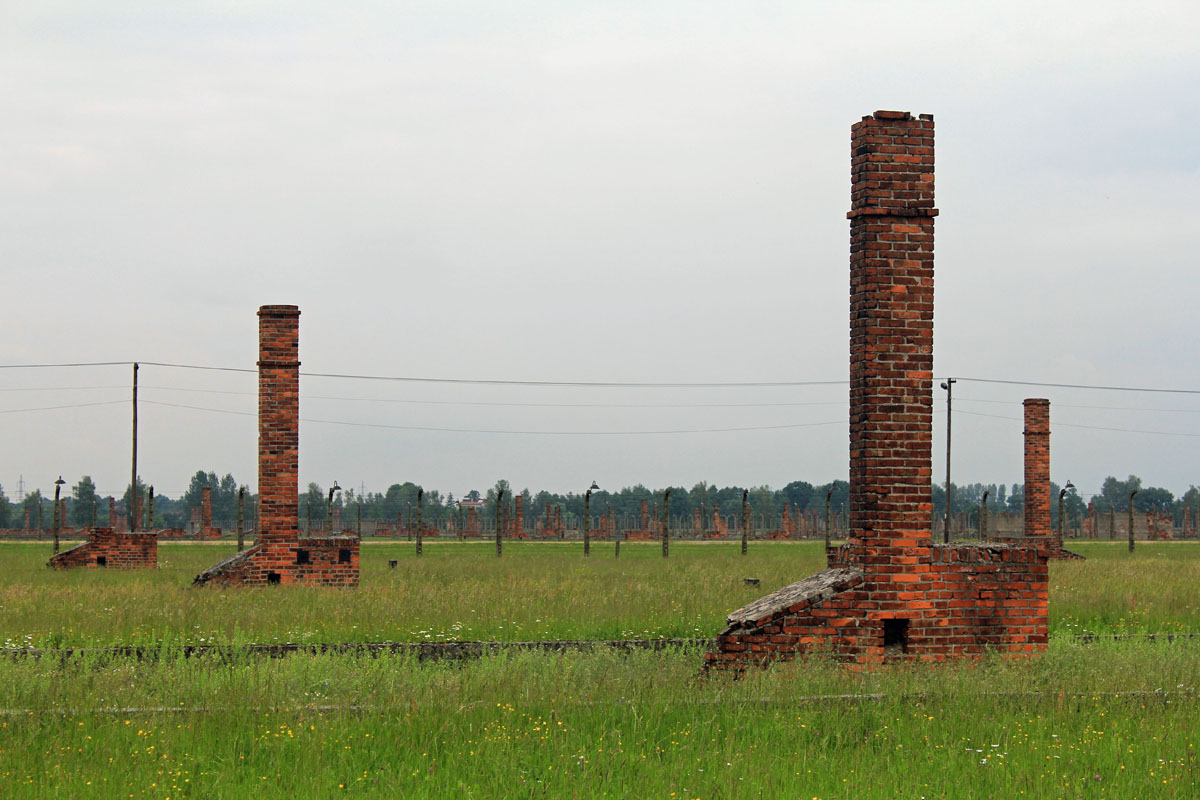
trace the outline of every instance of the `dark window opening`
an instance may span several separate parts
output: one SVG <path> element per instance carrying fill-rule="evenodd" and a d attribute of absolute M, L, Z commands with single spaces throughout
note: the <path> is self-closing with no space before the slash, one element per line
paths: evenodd
<path fill-rule="evenodd" d="M 907 640 L 909 623 L 909 619 L 884 619 L 883 639 L 884 655 L 888 656 L 901 654 L 907 652 Z"/>
<path fill-rule="evenodd" d="M 106 556 L 97 556 L 96 560 L 96 564 L 98 567 L 102 567 L 106 566 L 107 562 Z"/>
<path fill-rule="evenodd" d="M 296 552 L 296 564 L 311 564 L 309 550 L 304 549 L 298 549 Z"/>
<path fill-rule="evenodd" d="M 277 585 L 281 583 L 281 577 L 280 573 L 276 572 L 268 572 L 267 577 L 267 581 L 268 585 Z"/>
<path fill-rule="evenodd" d="M 346 548 L 340 548 L 338 554 L 338 563 L 351 563 L 351 551 Z"/>

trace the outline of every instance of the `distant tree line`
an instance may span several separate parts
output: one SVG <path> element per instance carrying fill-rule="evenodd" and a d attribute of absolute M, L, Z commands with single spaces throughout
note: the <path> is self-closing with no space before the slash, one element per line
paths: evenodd
<path fill-rule="evenodd" d="M 700 509 L 707 520 L 718 506 L 723 516 L 740 514 L 743 489 L 747 490 L 752 514 L 775 517 L 787 507 L 791 512 L 823 514 L 828 494 L 832 513 L 842 515 L 849 501 L 849 483 L 840 480 L 816 485 L 803 481 L 792 481 L 782 488 L 729 486 L 723 488 L 702 480 L 691 487 L 671 486 L 669 514 L 673 517 L 690 517 Z M 233 475 L 200 470 L 194 474 L 185 493 L 177 499 L 155 494 L 153 528 L 186 527 L 201 504 L 202 489 L 210 487 L 213 519 L 217 525 L 230 526 L 236 517 L 239 484 Z M 1178 499 L 1167 489 L 1143 486 L 1140 478 L 1133 474 L 1122 480 L 1110 475 L 1092 500 L 1098 513 L 1127 511 L 1131 492 L 1136 489 L 1133 510 L 1172 512 L 1179 520 L 1187 508 L 1200 514 L 1200 489 L 1193 485 Z M 352 527 L 359 513 L 366 522 L 395 522 L 400 514 L 406 519 L 415 513 L 419 486 L 412 482 L 394 483 L 383 492 L 358 493 L 349 487 L 333 494 L 332 507 L 341 510 L 342 525 Z M 1022 512 L 1024 505 L 1024 485 L 971 483 L 951 486 L 951 512 L 977 512 L 986 490 L 989 512 Z M 597 516 L 610 511 L 619 517 L 638 520 L 643 499 L 655 511 L 666 487 L 650 489 L 640 484 L 615 490 L 601 488 L 591 493 L 591 512 Z M 64 488 L 67 526 L 106 525 L 110 496 L 100 496 L 91 477 L 84 474 L 68 491 Z M 0 485 L 0 528 L 22 527 L 25 507 L 30 509 L 30 527 L 38 525 L 38 508 L 43 529 L 52 527 L 53 501 L 38 490 L 28 493 L 22 503 L 11 502 Z M 520 490 L 526 519 L 542 517 L 548 506 L 576 518 L 583 514 L 585 490 L 577 493 L 532 492 L 527 488 Z M 312 482 L 297 497 L 300 520 L 326 520 L 331 512 L 328 488 Z M 432 523 L 443 522 L 457 513 L 458 498 L 452 493 L 426 487 L 422 500 L 423 519 Z M 503 489 L 506 507 L 511 509 L 514 492 L 508 480 L 501 479 L 483 493 L 473 488 L 462 499 L 483 501 L 485 516 L 494 516 L 497 494 Z M 1062 498 L 1069 519 L 1078 520 L 1086 513 L 1087 501 L 1073 488 Z M 933 516 L 940 519 L 945 513 L 945 484 L 931 485 Z M 245 490 L 246 527 L 252 526 L 257 495 Z M 1059 485 L 1051 483 L 1051 511 L 1056 525 Z M 115 503 L 122 513 L 130 507 L 130 487 Z M 145 503 L 148 487 L 139 480 L 138 487 Z"/>

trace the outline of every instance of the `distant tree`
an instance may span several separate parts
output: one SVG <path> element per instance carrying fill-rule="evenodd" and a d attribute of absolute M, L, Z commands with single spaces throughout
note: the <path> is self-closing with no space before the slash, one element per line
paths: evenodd
<path fill-rule="evenodd" d="M 814 493 L 814 488 L 810 483 L 803 481 L 794 481 L 784 486 L 780 493 L 782 502 L 796 506 L 801 509 L 807 508 L 811 500 Z"/>
<path fill-rule="evenodd" d="M 39 509 L 41 509 L 44 517 L 41 526 L 42 529 L 48 529 L 51 524 L 50 518 L 44 514 L 54 504 L 42 496 L 40 489 L 36 489 L 28 493 L 22 503 L 23 510 L 22 515 L 27 509 L 29 516 L 29 524 L 32 529 L 38 529 L 38 517 Z"/>
<path fill-rule="evenodd" d="M 0 528 L 5 528 L 9 527 L 12 507 L 8 497 L 5 495 L 2 484 L 0 486 Z"/>
<path fill-rule="evenodd" d="M 90 525 L 95 507 L 98 502 L 96 487 L 92 478 L 85 474 L 72 489 L 72 495 L 73 501 L 71 518 L 75 525 L 80 527 Z"/>
<path fill-rule="evenodd" d="M 1023 512 L 1024 508 L 1024 485 L 1013 483 L 1006 502 L 1008 511 L 1015 513 Z"/>
<path fill-rule="evenodd" d="M 775 494 L 768 486 L 764 485 L 750 489 L 749 500 L 751 508 L 753 514 L 762 515 L 769 520 L 779 513 L 775 500 Z"/>
<path fill-rule="evenodd" d="M 1166 489 L 1158 487 L 1146 487 L 1141 489 L 1134 499 L 1134 509 L 1141 512 L 1150 511 L 1168 511 L 1174 508 L 1174 494 Z"/>
<path fill-rule="evenodd" d="M 132 519 L 134 512 L 134 506 L 132 500 L 132 488 L 128 485 L 122 496 L 121 503 L 126 511 L 127 519 L 132 523 Z M 147 496 L 148 487 L 139 477 L 137 480 L 137 488 L 143 504 L 143 511 Z M 139 519 L 137 527 L 141 528 L 141 522 Z"/>
<path fill-rule="evenodd" d="M 1135 490 L 1140 490 L 1142 482 L 1137 475 L 1129 475 L 1127 479 L 1123 481 L 1119 480 L 1113 476 L 1107 476 L 1102 485 L 1101 493 L 1108 507 L 1120 511 L 1128 509 L 1130 493 Z"/>

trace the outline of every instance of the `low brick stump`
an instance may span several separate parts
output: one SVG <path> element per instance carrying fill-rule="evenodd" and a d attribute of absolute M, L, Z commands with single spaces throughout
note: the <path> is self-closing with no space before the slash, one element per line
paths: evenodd
<path fill-rule="evenodd" d="M 68 550 L 55 554 L 48 562 L 49 567 L 59 569 L 82 567 L 105 567 L 123 569 L 157 568 L 157 534 L 153 532 L 119 532 L 110 527 L 86 529 L 86 541 Z"/>
<path fill-rule="evenodd" d="M 829 569 L 787 586 L 729 614 L 715 650 L 706 654 L 706 668 L 739 673 L 749 666 L 820 653 L 861 664 L 915 661 L 941 661 L 949 658 L 978 657 L 990 651 L 1018 654 L 1043 652 L 1047 645 L 1048 561 L 1051 552 L 1044 547 L 970 543 L 913 547 L 911 570 L 904 581 L 880 582 L 872 579 L 863 557 L 869 562 L 872 548 L 848 545 L 829 549 Z"/>
<path fill-rule="evenodd" d="M 333 536 L 316 538 L 300 538 L 295 545 L 259 544 L 236 554 L 201 572 L 194 580 L 195 585 L 241 586 L 294 585 L 325 587 L 358 587 L 360 539 L 350 536 Z"/>

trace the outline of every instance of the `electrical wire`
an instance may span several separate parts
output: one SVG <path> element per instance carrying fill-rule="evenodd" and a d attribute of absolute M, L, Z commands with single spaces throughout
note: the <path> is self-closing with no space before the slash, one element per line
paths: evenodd
<path fill-rule="evenodd" d="M 120 400 L 74 404 L 43 407 L 16 409 L 0 410 L 0 414 L 5 414 L 54 410 L 121 404 L 131 402 L 127 399 Z"/>
<path fill-rule="evenodd" d="M 845 420 L 765 426 L 755 426 L 701 429 L 658 430 L 652 431 L 552 431 L 479 429 L 394 425 L 378 423 L 363 423 L 335 420 L 330 420 L 300 417 L 301 421 L 310 423 L 403 430 L 440 432 L 521 435 L 583 436 L 596 435 L 604 436 L 617 435 L 660 435 L 738 432 L 787 429 L 846 424 Z M 243 412 L 146 400 L 148 404 L 226 414 L 255 417 L 257 412 Z"/>
<path fill-rule="evenodd" d="M 1136 387 L 1059 383 L 1058 383 L 960 377 L 955 376 L 955 381 L 999 384 L 1033 386 L 1056 388 L 1068 388 L 1093 390 L 1185 394 L 1200 394 L 1200 390 Z"/>
<path fill-rule="evenodd" d="M 679 408 L 732 408 L 755 407 L 783 407 L 845 405 L 845 400 L 835 401 L 771 403 L 710 403 L 688 404 L 633 404 L 611 403 L 532 403 L 508 402 L 419 400 L 313 395 L 303 394 L 300 399 L 309 399 L 354 402 L 371 402 L 399 404 L 464 406 L 513 407 L 562 408 L 627 408 L 631 409 L 652 408 L 672 409 Z M 247 396 L 256 396 L 256 392 L 244 392 L 145 385 L 139 388 L 169 391 Z"/>
<path fill-rule="evenodd" d="M 772 381 L 738 382 L 612 382 L 533 381 L 490 379 L 437 378 L 412 376 L 393 376 L 310 372 L 300 371 L 301 377 L 310 377 L 378 381 L 428 383 L 458 385 L 495 385 L 537 387 L 633 388 L 743 388 L 836 385 L 848 385 L 848 381 Z M 139 364 L 159 367 L 252 373 L 258 372 L 250 369 L 145 361 Z"/>
<path fill-rule="evenodd" d="M 1054 402 L 1053 408 L 1071 408 L 1095 410 L 1111 410 L 1157 412 L 1184 413 L 1200 413 L 1200 409 L 1164 408 L 1134 407 L 1100 406 L 1062 403 Z M 1014 405 L 1012 400 L 989 400 L 974 398 L 965 398 L 955 397 L 954 402 L 980 403 L 985 404 Z"/>
<path fill-rule="evenodd" d="M 1176 432 L 1144 430 L 1068 423 L 1055 420 L 1052 423 L 1052 428 L 1062 427 L 1130 433 L 1152 435 L 1195 437 L 1200 437 L 1200 433 Z M 1017 422 L 1023 422 L 1020 418 L 974 412 L 962 410 L 958 410 L 957 413 Z"/>

